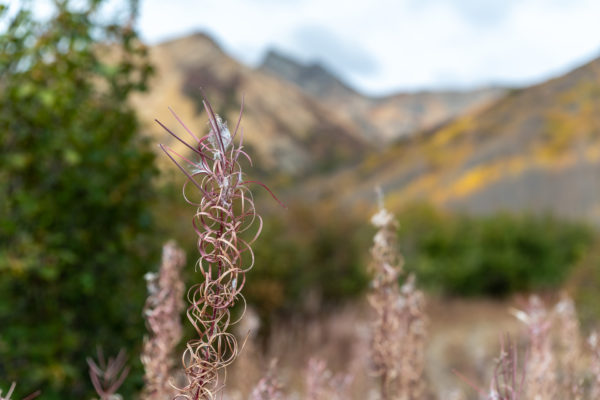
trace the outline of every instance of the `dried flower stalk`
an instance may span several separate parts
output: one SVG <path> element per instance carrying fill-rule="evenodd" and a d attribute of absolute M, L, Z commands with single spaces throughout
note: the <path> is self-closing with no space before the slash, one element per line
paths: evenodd
<path fill-rule="evenodd" d="M 261 232 L 262 220 L 255 210 L 252 194 L 246 185 L 253 181 L 246 181 L 239 162 L 240 156 L 250 159 L 242 147 L 242 132 L 238 146 L 234 142 L 241 120 L 241 111 L 233 136 L 219 116 L 214 113 L 209 103 L 203 101 L 209 120 L 210 132 L 201 139 L 187 128 L 173 112 L 175 117 L 194 141 L 191 145 L 157 121 L 168 132 L 194 153 L 196 162 L 186 158 L 167 146 L 161 145 L 163 150 L 188 178 L 184 188 L 184 196 L 187 202 L 197 208 L 192 222 L 198 237 L 197 243 L 200 256 L 195 268 L 202 276 L 201 282 L 194 285 L 189 289 L 187 315 L 199 337 L 188 342 L 182 360 L 187 380 L 187 386 L 178 389 L 177 399 L 213 399 L 223 388 L 225 381 L 225 368 L 233 362 L 239 352 L 235 335 L 226 331 L 232 323 L 230 309 L 243 298 L 241 291 L 245 283 L 245 274 L 253 267 L 254 259 L 251 245 Z M 253 237 L 247 241 L 239 235 L 251 228 L 255 221 L 259 224 Z M 195 201 L 185 190 L 190 183 L 199 191 L 200 199 Z"/>
<path fill-rule="evenodd" d="M 424 369 L 424 354 L 426 334 L 426 319 L 424 311 L 424 295 L 416 288 L 414 275 L 409 276 L 400 290 L 398 286 L 398 280 L 402 273 L 403 260 L 396 249 L 397 234 L 396 236 L 397 223 L 394 218 L 383 206 L 382 197 L 380 193 L 380 211 L 372 217 L 371 222 L 379 229 L 374 238 L 374 245 L 371 250 L 373 260 L 370 268 L 373 275 L 372 290 L 369 301 L 376 313 L 371 343 L 372 361 L 376 375 L 381 376 L 381 395 L 383 400 L 395 399 L 410 400 L 420 399 L 424 396 L 425 386 L 423 373 Z"/>
<path fill-rule="evenodd" d="M 496 366 L 487 399 L 492 400 L 518 400 L 523 399 L 526 376 L 526 370 L 525 366 L 519 367 L 518 353 L 516 344 L 512 343 L 508 335 L 504 340 L 501 340 L 501 350 L 500 355 L 496 361 Z"/>
<path fill-rule="evenodd" d="M 101 400 L 119 400 L 123 398 L 117 392 L 120 387 L 129 373 L 130 367 L 126 365 L 126 352 L 122 349 L 115 358 L 110 357 L 106 360 L 99 346 L 97 350 L 98 359 L 98 363 L 89 357 L 86 359 L 89 367 L 89 375 L 94 388 Z"/>
<path fill-rule="evenodd" d="M 556 372 L 556 362 L 552 347 L 550 332 L 552 321 L 544 306 L 540 298 L 536 296 L 531 296 L 525 310 L 515 310 L 514 315 L 525 324 L 527 328 L 530 341 L 530 356 L 528 362 L 528 368 L 526 388 L 526 399 L 531 400 L 552 400 L 558 391 Z"/>
<path fill-rule="evenodd" d="M 560 375 L 559 386 L 561 398 L 568 398 L 571 400 L 581 400 L 583 396 L 583 386 L 581 380 L 577 377 L 578 365 L 582 356 L 582 348 L 580 327 L 574 303 L 572 299 L 564 292 L 561 299 L 555 306 L 554 311 L 556 325 L 557 341 L 558 348 L 557 357 Z"/>
<path fill-rule="evenodd" d="M 456 375 L 480 394 L 481 398 L 488 400 L 524 400 L 526 377 L 526 365 L 519 367 L 518 353 L 516 344 L 511 341 L 508 335 L 504 338 L 501 337 L 500 342 L 501 348 L 499 357 L 495 361 L 495 366 L 490 385 L 489 391 L 484 390 L 456 371 L 454 371 Z"/>
<path fill-rule="evenodd" d="M 376 313 L 376 318 L 374 322 L 371 343 L 371 356 L 375 374 L 381 377 L 381 395 L 383 400 L 388 400 L 394 398 L 396 382 L 399 373 L 397 366 L 401 353 L 400 348 L 400 322 L 397 311 L 397 306 L 400 296 L 398 285 L 398 278 L 402 270 L 402 261 L 395 249 L 397 223 L 391 214 L 384 208 L 380 208 L 379 212 L 372 217 L 371 222 L 379 229 L 374 238 L 374 245 L 371 250 L 372 257 L 371 270 L 374 276 L 372 282 L 372 292 L 369 297 L 369 301 Z"/>
<path fill-rule="evenodd" d="M 401 354 L 399 362 L 399 377 L 400 399 L 413 400 L 422 398 L 425 391 L 424 371 L 425 365 L 425 347 L 427 328 L 426 319 L 424 311 L 425 305 L 425 299 L 423 293 L 416 288 L 416 280 L 414 275 L 410 274 L 401 288 L 401 297 L 398 305 L 399 309 L 400 325 L 403 329 L 403 334 L 401 346 Z"/>
<path fill-rule="evenodd" d="M 145 385 L 141 398 L 148 400 L 162 400 L 172 397 L 174 393 L 173 388 L 169 382 L 170 374 L 174 364 L 172 354 L 182 335 L 182 329 L 180 316 L 184 308 L 183 296 L 184 292 L 184 285 L 180 275 L 181 270 L 185 263 L 185 253 L 172 241 L 163 245 L 162 262 L 158 273 L 147 273 L 146 277 L 149 294 L 143 312 L 148 330 L 150 334 L 144 340 L 143 349 L 141 359 L 145 369 Z"/>

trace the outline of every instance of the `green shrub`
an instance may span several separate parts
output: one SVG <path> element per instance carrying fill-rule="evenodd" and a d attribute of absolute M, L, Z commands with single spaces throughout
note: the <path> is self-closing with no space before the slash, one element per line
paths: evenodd
<path fill-rule="evenodd" d="M 149 239 L 154 229 L 149 204 L 153 196 L 151 181 L 155 175 L 154 156 L 147 144 L 137 136 L 138 124 L 134 113 L 126 101 L 131 92 L 144 89 L 151 69 L 147 62 L 146 51 L 138 42 L 132 28 L 116 24 L 101 25 L 98 11 L 102 1 L 90 0 L 73 6 L 67 1 L 55 1 L 55 14 L 46 22 L 35 21 L 27 8 L 10 17 L 4 5 L 0 8 L 0 91 L 0 270 L 0 376 L 3 382 L 18 381 L 16 398 L 41 388 L 44 399 L 73 398 L 90 398 L 92 393 L 84 357 L 95 353 L 95 345 L 102 345 L 108 354 L 126 346 L 134 361 L 144 332 L 141 311 L 145 295 L 145 286 L 142 277 L 157 248 Z M 99 52 L 107 48 L 99 42 L 112 46 L 111 62 L 103 62 Z M 138 378 L 133 374 L 127 396 Z"/>
<path fill-rule="evenodd" d="M 578 314 L 585 330 L 596 329 L 600 316 L 600 309 L 597 304 L 600 304 L 600 240 L 597 239 L 593 246 L 574 268 L 566 286 L 567 291 L 571 294 L 575 301 L 577 306 Z"/>
<path fill-rule="evenodd" d="M 363 265 L 368 259 L 366 241 L 362 238 L 360 222 L 351 218 L 342 218 L 338 215 L 326 213 L 315 208 L 291 204 L 289 209 L 274 216 L 267 216 L 260 239 L 254 246 L 257 263 L 249 276 L 245 294 L 249 302 L 259 308 L 263 316 L 270 317 L 273 313 L 303 310 L 309 307 L 315 296 L 326 304 L 332 304 L 348 298 L 355 297 L 363 291 L 368 281 Z"/>
<path fill-rule="evenodd" d="M 444 213 L 429 206 L 412 206 L 398 213 L 399 227 L 399 248 L 405 259 L 405 268 L 416 273 L 420 282 L 429 290 L 449 295 L 468 296 L 504 296 L 516 292 L 559 288 L 565 283 L 572 265 L 576 264 L 592 246 L 594 231 L 584 224 L 566 221 L 546 216 L 496 214 L 491 216 L 472 216 Z M 326 305 L 362 294 L 368 282 L 366 266 L 370 259 L 368 251 L 372 244 L 372 229 L 355 213 L 327 212 L 317 207 L 292 205 L 288 211 L 265 217 L 265 228 L 255 247 L 257 264 L 249 277 L 246 296 L 250 303 L 259 308 L 265 317 L 281 311 L 301 310 L 311 295 L 318 294 Z"/>
<path fill-rule="evenodd" d="M 447 294 L 462 295 L 485 295 L 502 296 L 514 292 L 555 288 L 564 283 L 571 266 L 577 262 L 591 245 L 594 232 L 584 224 L 564 221 L 548 216 L 498 214 L 484 217 L 444 214 L 427 207 L 414 207 L 401 213 L 400 245 L 407 262 L 407 268 L 415 271 L 423 283 L 429 287 Z"/>

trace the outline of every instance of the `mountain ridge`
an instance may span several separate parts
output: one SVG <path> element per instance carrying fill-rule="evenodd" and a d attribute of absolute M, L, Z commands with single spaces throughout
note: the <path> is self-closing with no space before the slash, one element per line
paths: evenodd
<path fill-rule="evenodd" d="M 274 171 L 278 174 L 298 177 L 332 170 L 339 166 L 356 163 L 370 151 L 387 146 L 396 139 L 396 133 L 388 134 L 379 125 L 378 119 L 390 126 L 397 126 L 394 121 L 414 118 L 425 121 L 408 108 L 404 111 L 388 104 L 405 101 L 405 97 L 392 98 L 384 104 L 359 94 L 322 66 L 314 65 L 308 69 L 307 81 L 314 80 L 315 73 L 322 77 L 316 87 L 329 88 L 316 94 L 262 68 L 251 68 L 230 57 L 211 36 L 201 32 L 173 39 L 150 47 L 150 56 L 156 67 L 156 74 L 151 83 L 150 94 L 133 98 L 133 104 L 140 114 L 144 131 L 153 138 L 163 138 L 165 133 L 154 124 L 155 117 L 168 125 L 173 119 L 168 110 L 170 106 L 190 126 L 202 126 L 202 90 L 209 97 L 215 108 L 225 119 L 236 120 L 242 92 L 246 96 L 244 119 L 247 135 L 247 145 L 267 171 Z M 402 127 L 400 138 L 424 127 L 419 121 Z M 442 122 L 446 115 L 441 111 L 442 116 L 426 122 L 425 127 L 431 127 Z M 280 58 L 279 62 L 287 63 L 293 67 L 299 65 L 295 61 Z M 167 145 L 179 145 L 167 138 Z M 323 100 L 323 96 L 329 96 L 330 101 Z M 273 52 L 271 58 L 278 58 Z M 307 70 L 301 66 L 300 72 Z"/>
<path fill-rule="evenodd" d="M 304 64 L 272 48 L 266 54 L 258 69 L 293 83 L 305 92 L 319 100 L 327 107 L 339 113 L 349 121 L 360 127 L 368 138 L 375 138 L 386 144 L 443 123 L 460 114 L 471 111 L 491 103 L 499 98 L 507 91 L 504 87 L 486 87 L 470 90 L 427 90 L 412 92 L 401 92 L 380 96 L 367 96 L 360 93 L 320 63 L 316 62 Z"/>
<path fill-rule="evenodd" d="M 150 47 L 150 56 L 156 67 L 156 74 L 151 85 L 149 94 L 135 97 L 132 103 L 139 113 L 146 133 L 151 137 L 166 140 L 168 144 L 177 145 L 174 141 L 166 137 L 153 121 L 158 118 L 169 126 L 174 124 L 168 108 L 173 108 L 188 125 L 202 127 L 205 123 L 202 113 L 202 97 L 205 93 L 216 111 L 226 120 L 237 120 L 242 92 L 245 98 L 245 109 L 242 124 L 246 132 L 245 143 L 259 160 L 258 164 L 269 170 L 278 171 L 284 175 L 299 176 L 333 168 L 339 163 L 357 161 L 370 146 L 356 128 L 341 119 L 292 85 L 243 65 L 228 55 L 207 35 L 199 33 L 172 40 Z"/>

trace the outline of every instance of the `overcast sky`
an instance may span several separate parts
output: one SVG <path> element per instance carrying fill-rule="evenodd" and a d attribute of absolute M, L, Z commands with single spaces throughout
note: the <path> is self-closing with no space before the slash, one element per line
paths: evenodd
<path fill-rule="evenodd" d="M 257 65 L 267 49 L 273 47 L 304 62 L 320 61 L 358 89 L 369 94 L 380 94 L 400 90 L 448 88 L 467 88 L 491 84 L 523 85 L 541 81 L 570 69 L 600 55 L 600 0 L 141 0 L 139 27 L 144 38 L 153 43 L 198 31 L 207 32 L 230 54 L 248 65 Z"/>

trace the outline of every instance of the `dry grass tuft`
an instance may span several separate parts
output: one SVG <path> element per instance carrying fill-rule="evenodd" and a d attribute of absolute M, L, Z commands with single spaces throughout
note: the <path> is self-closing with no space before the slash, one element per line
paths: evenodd
<path fill-rule="evenodd" d="M 350 385 L 353 379 L 350 374 L 333 374 L 327 367 L 327 363 L 323 360 L 312 358 L 308 362 L 305 380 L 306 380 L 305 395 L 305 400 L 340 400 L 347 399 L 351 397 L 349 390 Z"/>
<path fill-rule="evenodd" d="M 277 367 L 277 361 L 273 359 L 266 374 L 257 384 L 250 393 L 249 400 L 284 400 L 285 396 L 283 392 L 283 387 L 277 378 L 275 371 Z"/>
<path fill-rule="evenodd" d="M 552 346 L 550 331 L 552 327 L 552 320 L 551 316 L 547 311 L 541 299 L 536 296 L 531 296 L 526 306 L 525 310 L 516 310 L 514 315 L 522 322 L 526 325 L 528 336 L 530 340 L 530 356 L 528 362 L 526 389 L 526 399 L 531 400 L 545 400 L 554 399 L 558 391 L 556 372 L 556 361 Z"/>
<path fill-rule="evenodd" d="M 454 371 L 457 376 L 478 392 L 482 399 L 489 400 L 525 400 L 524 394 L 524 390 L 526 382 L 526 367 L 524 362 L 520 368 L 517 347 L 515 343 L 511 341 L 510 336 L 506 335 L 503 339 L 501 336 L 500 345 L 501 345 L 499 357 L 494 360 L 495 365 L 488 392 L 475 384 L 458 372 Z"/>
<path fill-rule="evenodd" d="M 511 341 L 509 335 L 501 341 L 501 348 L 500 355 L 496 361 L 496 366 L 487 400 L 519 400 L 523 399 L 526 376 L 526 366 L 519 367 L 519 363 L 517 346 Z"/>

